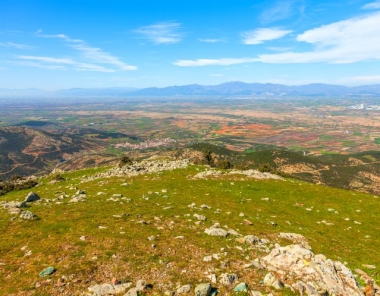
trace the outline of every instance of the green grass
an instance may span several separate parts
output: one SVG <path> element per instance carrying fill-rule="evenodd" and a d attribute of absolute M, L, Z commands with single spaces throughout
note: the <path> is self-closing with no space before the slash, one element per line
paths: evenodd
<path fill-rule="evenodd" d="M 375 144 L 380 144 L 380 138 L 375 138 L 374 140 Z"/>
<path fill-rule="evenodd" d="M 113 277 L 135 281 L 142 278 L 153 284 L 156 294 L 161 296 L 166 289 L 175 289 L 177 283 L 197 285 L 199 281 L 207 281 L 205 273 L 235 272 L 254 289 L 264 292 L 265 288 L 260 283 L 266 273 L 250 269 L 246 270 L 239 268 L 243 263 L 265 254 L 255 249 L 250 250 L 235 241 L 235 237 L 219 238 L 207 236 L 203 231 L 215 222 L 226 225 L 244 235 L 253 234 L 282 244 L 289 243 L 276 237 L 281 232 L 296 232 L 307 237 L 315 253 L 322 253 L 334 260 L 347 261 L 350 268 L 362 268 L 380 280 L 380 276 L 364 268 L 361 264 L 373 264 L 380 267 L 380 259 L 376 251 L 380 249 L 380 242 L 377 238 L 380 230 L 375 209 L 379 208 L 380 200 L 372 195 L 320 186 L 290 179 L 285 181 L 257 180 L 233 176 L 204 180 L 190 178 L 205 167 L 191 166 L 187 169 L 130 178 L 120 177 L 107 178 L 81 183 L 82 178 L 104 170 L 105 168 L 86 170 L 63 174 L 64 181 L 49 185 L 49 178 L 42 180 L 44 185 L 32 189 L 43 198 L 54 198 L 64 192 L 71 196 L 79 188 L 87 192 L 86 202 L 74 204 L 68 203 L 69 198 L 64 199 L 62 204 L 49 203 L 31 204 L 29 209 L 41 219 L 33 221 L 11 220 L 11 216 L 3 210 L 0 211 L 0 262 L 7 264 L 0 267 L 0 286 L 4 295 L 20 292 L 35 295 L 60 295 L 60 290 L 52 285 L 61 277 L 65 276 L 80 280 L 62 288 L 69 294 L 85 291 L 90 284 L 109 282 Z M 58 270 L 50 277 L 53 283 L 34 289 L 34 283 L 42 280 L 37 273 L 49 266 L 53 266 Z M 29 190 L 8 193 L 1 200 L 22 200 Z M 225 252 L 229 253 L 219 261 L 203 262 L 203 256 Z M 115 192 L 131 198 L 133 202 L 119 201 L 107 201 Z M 205 215 L 208 220 L 195 225 L 194 213 Z M 192 209 L 187 206 L 194 202 L 198 206 L 205 204 L 212 208 L 208 210 Z M 220 261 L 230 261 L 230 266 L 225 269 L 220 267 Z M 23 246 L 32 251 L 31 256 L 25 256 L 25 251 L 20 250 Z M 316 223 L 323 220 L 333 223 L 332 227 Z M 242 224 L 243 218 L 253 222 L 253 226 Z M 228 289 L 220 286 L 220 295 L 226 295 Z M 279 226 L 273 227 L 269 221 L 275 221 Z M 244 247 L 243 252 L 236 249 L 236 245 Z M 82 235 L 87 236 L 85 241 L 79 240 Z M 153 235 L 155 239 L 151 242 L 147 238 Z M 120 186 L 127 181 L 130 186 Z M 105 195 L 96 195 L 101 190 Z M 175 238 L 184 235 L 184 240 Z M 245 216 L 239 218 L 241 211 Z M 270 201 L 263 201 L 267 196 Z"/>

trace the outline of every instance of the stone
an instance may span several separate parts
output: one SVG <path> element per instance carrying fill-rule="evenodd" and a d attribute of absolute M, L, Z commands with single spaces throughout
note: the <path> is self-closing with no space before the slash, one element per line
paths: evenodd
<path fill-rule="evenodd" d="M 243 222 L 243 224 L 251 226 L 254 224 L 252 222 L 246 219 L 244 219 Z"/>
<path fill-rule="evenodd" d="M 205 233 L 211 236 L 218 236 L 227 237 L 229 234 L 229 232 L 221 228 L 219 223 L 215 223 L 214 225 L 209 228 L 206 228 Z"/>
<path fill-rule="evenodd" d="M 93 295 L 99 296 L 108 295 L 116 295 L 127 292 L 125 291 L 132 286 L 132 283 L 128 282 L 129 283 L 117 284 L 110 284 L 106 283 L 106 284 L 95 285 L 88 288 L 89 291 L 93 293 Z"/>
<path fill-rule="evenodd" d="M 284 284 L 293 284 L 293 288 L 297 290 L 301 293 L 305 291 L 307 295 L 319 295 L 323 294 L 330 295 L 339 295 L 362 296 L 363 293 L 350 269 L 340 262 L 331 260 L 320 254 L 316 255 L 310 250 L 298 244 L 282 247 L 278 245 L 266 256 L 260 259 L 262 265 L 273 273 L 280 275 Z M 268 276 L 267 283 L 273 277 Z"/>
<path fill-rule="evenodd" d="M 123 296 L 139 296 L 138 290 L 136 288 L 132 288 Z"/>
<path fill-rule="evenodd" d="M 374 265 L 363 264 L 362 266 L 365 268 L 370 269 L 376 269 L 376 266 Z"/>
<path fill-rule="evenodd" d="M 225 273 L 220 276 L 219 281 L 220 283 L 227 286 L 231 286 L 238 278 L 239 277 L 235 274 L 231 274 Z"/>
<path fill-rule="evenodd" d="M 234 291 L 237 292 L 246 292 L 248 291 L 248 287 L 246 283 L 244 282 L 243 282 L 239 283 L 239 284 L 235 286 Z"/>
<path fill-rule="evenodd" d="M 39 273 L 39 276 L 43 277 L 53 274 L 55 272 L 55 268 L 53 267 L 49 267 L 45 269 Z"/>
<path fill-rule="evenodd" d="M 244 237 L 244 242 L 251 245 L 255 245 L 260 243 L 261 242 L 260 238 L 257 237 L 253 235 L 248 235 Z"/>
<path fill-rule="evenodd" d="M 207 283 L 201 283 L 195 288 L 194 293 L 195 296 L 210 296 L 211 291 L 212 289 L 211 284 Z"/>
<path fill-rule="evenodd" d="M 14 208 L 22 208 L 26 207 L 26 203 L 24 202 L 19 202 L 11 201 L 6 203 L 5 203 L 3 207 L 4 207 L 4 209 L 12 210 L 10 209 Z"/>
<path fill-rule="evenodd" d="M 27 220 L 32 220 L 36 217 L 32 212 L 25 210 L 27 211 L 23 211 L 20 215 L 20 218 Z"/>
<path fill-rule="evenodd" d="M 198 220 L 201 221 L 205 221 L 207 218 L 205 216 L 197 214 L 194 214 L 193 217 L 194 217 Z"/>
<path fill-rule="evenodd" d="M 192 287 L 192 286 L 188 284 L 189 285 L 185 285 L 181 287 L 176 290 L 176 293 L 179 294 L 189 293 L 191 291 Z"/>
<path fill-rule="evenodd" d="M 136 287 L 137 291 L 144 291 L 146 289 L 147 285 L 146 281 L 144 280 L 138 280 L 136 284 Z"/>
<path fill-rule="evenodd" d="M 268 273 L 265 277 L 264 280 L 264 284 L 268 286 L 268 287 L 272 287 L 278 290 L 280 290 L 284 288 L 284 284 L 272 273 Z"/>
<path fill-rule="evenodd" d="M 263 294 L 259 291 L 250 291 L 249 294 L 250 292 L 250 296 L 263 296 Z"/>
<path fill-rule="evenodd" d="M 33 202 L 41 199 L 38 194 L 34 193 L 35 192 L 30 192 L 26 197 L 24 201 L 27 202 Z"/>

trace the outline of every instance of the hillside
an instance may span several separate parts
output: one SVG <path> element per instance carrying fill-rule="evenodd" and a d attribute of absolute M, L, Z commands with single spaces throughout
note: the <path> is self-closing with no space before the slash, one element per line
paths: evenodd
<path fill-rule="evenodd" d="M 98 144 L 85 139 L 79 135 L 64 133 L 50 133 L 45 131 L 23 127 L 0 127 L 0 178 L 7 178 L 13 175 L 17 175 L 26 176 L 34 174 L 40 174 L 50 172 L 56 164 L 63 160 L 67 159 L 87 149 L 95 148 Z"/>
<path fill-rule="evenodd" d="M 0 285 L 5 295 L 135 295 L 215 295 L 215 290 L 221 295 L 290 295 L 317 295 L 315 291 L 325 291 L 325 295 L 364 295 L 362 289 L 369 278 L 378 283 L 380 261 L 376 250 L 380 249 L 378 237 L 380 226 L 375 223 L 380 202 L 378 196 L 321 186 L 253 171 L 212 170 L 208 166 L 192 165 L 186 160 L 152 159 L 121 167 L 106 167 L 65 173 L 39 178 L 40 185 L 32 190 L 42 199 L 29 195 L 29 200 L 38 199 L 24 204 L 11 203 L 24 201 L 29 190 L 11 192 L 1 197 L 0 224 Z M 38 276 L 41 271 L 51 275 Z"/>

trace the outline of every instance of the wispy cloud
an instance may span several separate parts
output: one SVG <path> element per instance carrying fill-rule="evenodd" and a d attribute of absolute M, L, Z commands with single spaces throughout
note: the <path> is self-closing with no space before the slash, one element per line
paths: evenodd
<path fill-rule="evenodd" d="M 376 9 L 380 9 L 380 0 L 377 0 L 377 1 L 366 4 L 360 8 L 364 9 L 369 9 L 367 10 Z"/>
<path fill-rule="evenodd" d="M 7 42 L 5 43 L 0 43 L 0 46 L 3 47 L 10 47 L 20 49 L 29 49 L 27 50 L 35 49 L 35 47 L 27 45 L 14 43 L 12 42 Z"/>
<path fill-rule="evenodd" d="M 182 41 L 183 37 L 183 33 L 180 32 L 181 24 L 177 22 L 171 21 L 161 22 L 152 25 L 146 26 L 141 27 L 133 31 L 134 33 L 139 34 L 141 38 L 146 39 L 155 44 L 169 44 L 178 43 Z"/>
<path fill-rule="evenodd" d="M 22 65 L 42 68 L 51 69 L 61 69 L 59 70 L 67 69 L 67 66 L 72 66 L 76 70 L 85 71 L 108 72 L 115 72 L 115 69 L 108 69 L 102 66 L 94 64 L 85 63 L 77 62 L 71 59 L 65 58 L 58 58 L 42 56 L 18 56 L 18 58 L 24 62 L 19 62 L 18 64 Z M 58 63 L 60 66 L 53 65 Z"/>
<path fill-rule="evenodd" d="M 255 58 L 223 58 L 219 59 L 207 59 L 185 60 L 179 60 L 173 63 L 175 65 L 184 67 L 205 66 L 225 66 L 239 64 L 255 62 L 259 62 L 259 59 Z"/>
<path fill-rule="evenodd" d="M 290 52 L 274 54 L 264 54 L 259 56 L 261 61 L 267 63 L 306 63 L 317 62 L 340 63 L 351 63 L 372 60 L 380 60 L 380 12 L 374 13 L 333 23 L 309 30 L 297 36 L 296 40 L 300 42 L 305 42 L 314 46 L 314 50 L 306 52 Z"/>
<path fill-rule="evenodd" d="M 254 45 L 263 43 L 263 42 L 277 39 L 281 38 L 288 34 L 292 32 L 291 30 L 285 30 L 274 28 L 260 28 L 255 30 L 243 32 L 241 33 L 242 41 L 245 44 Z"/>
<path fill-rule="evenodd" d="M 210 38 L 208 39 L 198 39 L 198 41 L 208 43 L 214 43 L 225 42 L 228 40 L 220 38 L 219 39 L 217 38 L 214 39 Z"/>
<path fill-rule="evenodd" d="M 117 57 L 105 52 L 99 48 L 89 46 L 86 42 L 80 39 L 74 39 L 64 34 L 58 34 L 54 35 L 39 35 L 40 37 L 49 38 L 56 38 L 64 40 L 68 46 L 80 52 L 82 56 L 85 60 L 84 62 L 76 62 L 75 65 L 91 65 L 85 61 L 97 64 L 102 64 L 110 66 L 115 67 L 120 70 L 136 70 L 138 67 L 129 65 L 123 62 Z M 114 72 L 115 70 L 108 69 L 102 66 L 98 65 L 93 65 L 90 67 L 79 67 L 78 70 L 88 70 L 108 72 Z"/>
<path fill-rule="evenodd" d="M 282 20 L 289 18 L 293 16 L 297 13 L 303 13 L 304 7 L 304 1 L 302 0 L 282 0 L 275 2 L 273 6 L 268 8 L 262 12 L 259 18 L 262 23 L 270 23 Z"/>
<path fill-rule="evenodd" d="M 41 56 L 18 56 L 19 59 L 25 60 L 29 60 L 42 62 L 49 63 L 58 64 L 62 64 L 71 65 L 76 63 L 74 61 L 70 59 L 60 58 L 47 57 Z"/>

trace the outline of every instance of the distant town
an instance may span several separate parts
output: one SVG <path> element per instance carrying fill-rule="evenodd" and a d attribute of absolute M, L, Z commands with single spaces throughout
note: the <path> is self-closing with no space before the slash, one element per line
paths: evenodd
<path fill-rule="evenodd" d="M 362 104 L 351 105 L 353 106 L 348 106 L 347 109 L 365 110 L 380 110 L 380 105 L 368 105 L 361 103 Z"/>

